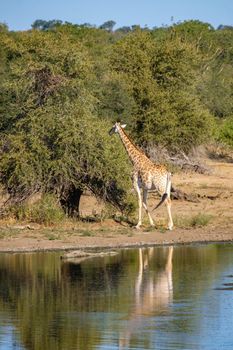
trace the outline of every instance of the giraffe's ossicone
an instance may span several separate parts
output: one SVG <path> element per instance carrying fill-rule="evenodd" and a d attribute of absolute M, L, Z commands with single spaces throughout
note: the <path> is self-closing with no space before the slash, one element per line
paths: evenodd
<path fill-rule="evenodd" d="M 163 202 L 166 204 L 169 218 L 168 225 L 168 229 L 172 230 L 173 226 L 173 222 L 171 212 L 171 201 L 170 197 L 171 185 L 171 174 L 164 165 L 158 164 L 153 163 L 146 155 L 146 154 L 133 143 L 125 132 L 124 129 L 126 125 L 122 125 L 116 122 L 109 132 L 110 136 L 114 133 L 118 133 L 129 157 L 132 163 L 133 167 L 133 184 L 138 196 L 139 212 L 138 218 L 138 222 L 135 228 L 140 228 L 142 221 L 142 207 L 144 207 L 148 215 L 149 219 L 151 225 L 154 226 L 154 222 L 148 209 L 147 204 L 147 198 L 148 190 L 154 190 L 158 192 L 162 197 L 160 201 L 154 209 L 158 208 Z"/>

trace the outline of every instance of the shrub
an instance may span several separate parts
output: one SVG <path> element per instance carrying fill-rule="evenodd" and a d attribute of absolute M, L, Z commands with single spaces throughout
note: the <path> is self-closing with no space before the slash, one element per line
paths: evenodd
<path fill-rule="evenodd" d="M 175 226 L 182 228 L 193 228 L 200 227 L 208 225 L 208 224 L 212 218 L 212 216 L 208 214 L 203 213 L 199 213 L 189 217 L 177 217 L 174 219 L 175 223 Z"/>
<path fill-rule="evenodd" d="M 229 117 L 223 121 L 218 130 L 218 132 L 217 137 L 218 141 L 222 142 L 227 145 L 233 148 L 233 117 Z"/>
<path fill-rule="evenodd" d="M 14 206 L 9 209 L 10 214 L 14 216 L 17 220 L 23 220 L 33 222 L 40 224 L 49 225 L 54 224 L 61 221 L 65 216 L 64 212 L 59 205 L 57 199 L 53 195 L 45 194 L 41 200 L 31 205 L 27 204 L 18 204 Z"/>

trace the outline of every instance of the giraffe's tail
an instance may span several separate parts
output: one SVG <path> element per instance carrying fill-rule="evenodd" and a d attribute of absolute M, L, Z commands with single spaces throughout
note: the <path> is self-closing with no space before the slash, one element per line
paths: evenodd
<path fill-rule="evenodd" d="M 159 203 L 152 209 L 152 211 L 156 209 L 163 204 L 163 202 L 168 198 L 168 194 L 170 197 L 171 185 L 171 173 L 167 173 L 167 177 L 166 190 L 164 194 L 163 194 L 161 199 Z"/>
<path fill-rule="evenodd" d="M 165 192 L 162 196 L 161 200 L 160 201 L 152 210 L 152 211 L 156 209 L 160 206 L 161 206 L 168 196 L 167 192 L 166 194 Z"/>

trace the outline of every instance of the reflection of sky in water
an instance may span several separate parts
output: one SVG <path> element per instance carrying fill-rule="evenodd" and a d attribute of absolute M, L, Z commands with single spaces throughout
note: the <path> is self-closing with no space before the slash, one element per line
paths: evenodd
<path fill-rule="evenodd" d="M 12 257 L 5 255 L 0 255 L 0 350 L 25 349 L 99 350 L 132 349 L 189 350 L 233 350 L 233 245 L 210 246 L 163 248 L 152 248 L 136 250 L 122 251 L 118 256 L 95 260 L 77 264 L 61 262 L 58 254 L 50 254 Z M 31 300 L 30 305 L 26 300 Z M 74 338 L 74 342 L 68 341 Z"/>
<path fill-rule="evenodd" d="M 213 286 L 203 298 L 200 308 L 199 312 L 201 313 L 201 322 L 200 333 L 198 338 L 199 348 L 204 350 L 209 349 L 215 350 L 226 349 L 233 350 L 233 290 L 224 290 L 224 284 L 233 282 L 233 278 L 228 278 L 224 276 L 231 274 L 233 269 L 231 267 L 229 270 L 225 270 L 223 275 L 216 281 L 214 281 Z M 209 343 L 209 347 L 205 345 Z M 219 287 L 223 289 L 218 289 Z"/>
<path fill-rule="evenodd" d="M 26 349 L 22 346 L 20 344 L 16 338 L 16 328 L 11 325 L 2 325 L 3 322 L 6 323 L 3 321 L 2 323 L 2 318 L 0 314 L 0 350 L 22 350 Z"/>

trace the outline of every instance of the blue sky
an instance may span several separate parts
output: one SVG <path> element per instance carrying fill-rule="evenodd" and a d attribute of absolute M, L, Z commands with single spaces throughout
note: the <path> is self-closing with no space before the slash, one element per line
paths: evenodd
<path fill-rule="evenodd" d="M 0 0 L 0 22 L 6 23 L 11 30 L 22 30 L 29 29 L 34 20 L 39 19 L 43 19 L 47 20 L 54 19 L 58 19 L 80 24 L 87 22 L 98 26 L 108 20 L 113 20 L 117 23 L 115 28 L 127 25 L 131 25 L 138 24 L 142 26 L 146 25 L 149 27 L 160 26 L 164 24 L 171 24 L 171 17 L 173 17 L 175 22 L 193 19 L 197 19 L 211 24 L 215 27 L 221 24 L 229 25 L 233 25 L 233 0 L 113 0 L 36 0 Z"/>

